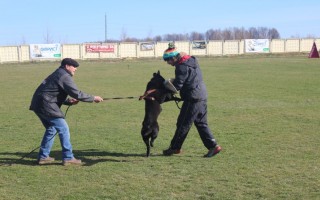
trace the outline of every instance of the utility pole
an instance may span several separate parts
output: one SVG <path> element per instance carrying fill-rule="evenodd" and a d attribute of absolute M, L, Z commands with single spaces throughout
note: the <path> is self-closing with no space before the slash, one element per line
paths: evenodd
<path fill-rule="evenodd" d="M 105 43 L 107 43 L 107 16 L 105 12 Z"/>

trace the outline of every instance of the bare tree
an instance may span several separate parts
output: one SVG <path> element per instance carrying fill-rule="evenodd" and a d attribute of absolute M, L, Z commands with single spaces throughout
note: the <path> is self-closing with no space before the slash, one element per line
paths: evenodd
<path fill-rule="evenodd" d="M 206 40 L 214 40 L 214 30 L 212 29 L 208 30 L 207 30 L 205 34 Z"/>
<path fill-rule="evenodd" d="M 156 36 L 152 39 L 157 42 L 159 41 L 162 41 L 162 37 L 159 35 L 157 36 Z"/>
<path fill-rule="evenodd" d="M 269 32 L 268 28 L 264 27 L 259 27 L 257 28 L 258 34 L 258 38 L 256 39 L 263 39 L 268 38 L 268 30 Z"/>
<path fill-rule="evenodd" d="M 246 39 L 246 31 L 243 27 L 241 28 L 234 27 L 233 29 L 234 33 L 235 39 L 240 39 L 238 40 Z"/>
<path fill-rule="evenodd" d="M 197 32 L 191 32 L 189 40 L 190 39 L 191 41 L 198 40 L 204 40 L 205 38 L 205 34 Z"/>
<path fill-rule="evenodd" d="M 149 42 L 153 41 L 152 34 L 152 30 L 150 30 L 146 38 L 139 39 L 137 40 L 145 42 Z"/>
<path fill-rule="evenodd" d="M 305 38 L 307 38 L 316 39 L 317 37 L 316 36 L 312 34 L 308 34 L 308 36 L 307 34 Z"/>
<path fill-rule="evenodd" d="M 22 36 L 21 41 L 21 45 L 26 45 L 27 44 L 25 36 Z"/>
<path fill-rule="evenodd" d="M 268 39 L 280 39 L 280 35 L 278 31 L 274 28 L 270 29 L 269 28 L 268 35 Z"/>
<path fill-rule="evenodd" d="M 54 42 L 54 40 L 53 40 L 51 35 L 49 29 L 47 28 L 46 32 L 43 37 L 44 41 L 44 43 L 49 44 Z"/>
<path fill-rule="evenodd" d="M 233 40 L 234 39 L 234 35 L 232 30 L 229 28 L 224 30 L 223 29 L 222 36 L 224 40 Z"/>
<path fill-rule="evenodd" d="M 302 37 L 298 34 L 294 34 L 296 35 L 291 35 L 290 38 L 300 38 Z"/>
<path fill-rule="evenodd" d="M 201 33 L 194 31 L 189 34 L 188 33 L 180 34 L 174 34 L 176 33 L 162 35 L 162 36 L 158 35 L 154 37 L 151 37 L 151 31 L 147 37 L 142 39 L 132 37 L 128 37 L 127 32 L 123 27 L 121 37 L 120 41 L 126 42 L 145 41 L 156 41 L 154 42 L 163 41 L 185 41 L 192 40 L 190 41 L 199 40 L 232 40 L 255 39 L 279 39 L 280 35 L 276 28 L 258 27 L 259 28 L 254 27 L 250 27 L 248 30 L 243 27 L 230 27 L 232 28 L 227 28 L 223 30 L 219 29 L 208 29 L 205 33 Z M 309 37 L 315 38 L 315 36 L 308 35 L 308 39 Z M 49 35 L 46 37 L 50 39 Z M 113 40 L 114 42 L 117 40 Z"/>
<path fill-rule="evenodd" d="M 149 37 L 147 37 L 143 39 L 140 39 L 140 41 L 148 42 L 153 41 L 153 38 Z"/>
<path fill-rule="evenodd" d="M 139 39 L 132 37 L 126 37 L 124 41 L 123 39 L 123 42 L 139 42 Z"/>
<path fill-rule="evenodd" d="M 250 27 L 248 31 L 249 33 L 249 39 L 258 39 L 259 35 L 258 31 L 255 27 L 251 27 L 251 29 Z"/>
<path fill-rule="evenodd" d="M 222 40 L 224 39 L 222 33 L 222 31 L 220 29 L 216 30 L 211 29 L 209 30 L 205 33 L 207 41 L 208 40 Z"/>
<path fill-rule="evenodd" d="M 125 41 L 127 38 L 127 32 L 123 27 L 122 30 L 120 38 L 121 41 Z"/>
<path fill-rule="evenodd" d="M 257 27 L 259 28 L 252 27 L 247 30 L 243 27 L 239 28 L 238 27 L 234 27 L 232 28 L 228 28 L 221 31 L 220 29 L 215 30 L 211 29 L 206 32 L 204 37 L 208 40 L 233 40 L 254 39 L 275 39 L 280 38 L 280 34 L 278 32 L 275 28 L 271 28 L 271 29 L 264 27 Z"/>
<path fill-rule="evenodd" d="M 164 34 L 163 40 L 166 41 L 183 41 L 188 40 L 188 34 L 166 34 L 165 36 Z"/>

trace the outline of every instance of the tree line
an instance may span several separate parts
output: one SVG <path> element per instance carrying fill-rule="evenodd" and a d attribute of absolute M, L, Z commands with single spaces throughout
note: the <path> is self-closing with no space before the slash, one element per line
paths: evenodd
<path fill-rule="evenodd" d="M 200 41 L 207 40 L 205 41 L 212 40 L 232 40 L 255 39 L 280 39 L 280 35 L 276 28 L 258 27 L 251 27 L 247 29 L 243 28 L 234 27 L 230 28 L 222 29 L 210 29 L 203 33 L 198 32 L 194 31 L 190 33 L 178 34 L 173 33 L 173 34 L 158 35 L 153 37 L 140 38 L 128 37 L 126 32 L 121 33 L 120 42 L 130 42 L 151 41 L 157 42 L 162 41 L 193 41 L 202 40 Z M 108 40 L 108 42 L 119 42 L 115 40 Z"/>

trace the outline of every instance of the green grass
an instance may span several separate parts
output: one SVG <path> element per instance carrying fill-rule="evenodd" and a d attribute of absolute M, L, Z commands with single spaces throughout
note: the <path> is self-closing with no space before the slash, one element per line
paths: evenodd
<path fill-rule="evenodd" d="M 57 62 L 40 63 L 6 64 L 0 65 L 0 83 L 1 89 L 0 102 L 0 165 L 0 199 L 168 199 L 320 199 L 320 139 L 319 135 L 320 125 L 320 60 L 298 56 L 287 57 L 269 56 L 248 57 L 199 58 L 209 95 L 208 104 L 208 116 L 209 124 L 223 150 L 220 154 L 211 159 L 201 158 L 206 151 L 195 128 L 192 128 L 183 146 L 183 154 L 170 157 L 162 157 L 162 150 L 167 148 L 175 130 L 175 123 L 179 111 L 173 102 L 163 104 L 163 110 L 159 118 L 160 131 L 150 158 L 144 158 L 145 148 L 140 135 L 141 123 L 144 116 L 144 103 L 135 99 L 105 101 L 99 104 L 81 103 L 70 108 L 67 117 L 71 132 L 71 139 L 76 157 L 80 158 L 85 162 L 84 166 L 62 167 L 61 161 L 60 139 L 56 138 L 51 156 L 57 158 L 55 164 L 47 166 L 35 166 L 37 151 L 21 161 L 18 160 L 40 144 L 44 129 L 34 113 L 28 110 L 32 95 L 38 84 L 58 66 Z M 154 71 L 160 70 L 166 78 L 174 77 L 174 69 L 160 60 L 132 60 L 111 62 L 99 61 L 80 61 L 80 66 L 74 78 L 79 88 L 88 93 L 108 97 L 141 96 Z M 3 165 L 11 162 L 15 163 L 11 166 Z"/>

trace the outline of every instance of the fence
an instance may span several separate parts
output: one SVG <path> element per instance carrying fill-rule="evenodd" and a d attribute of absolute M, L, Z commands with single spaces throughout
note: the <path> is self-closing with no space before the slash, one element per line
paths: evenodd
<path fill-rule="evenodd" d="M 111 45 L 113 48 L 111 52 L 91 52 L 86 49 L 86 44 L 65 44 L 61 45 L 61 55 L 58 59 L 69 57 L 76 59 L 86 60 L 87 59 L 111 59 L 134 58 L 154 58 L 161 57 L 164 51 L 168 47 L 168 42 L 147 43 L 143 42 L 136 42 L 134 43 L 114 43 L 98 44 L 101 45 Z M 245 40 L 225 40 L 223 41 L 199 41 L 199 44 L 203 43 L 204 47 L 195 48 L 194 45 L 197 41 L 190 42 L 188 41 L 176 41 L 175 44 L 178 50 L 185 52 L 191 55 L 206 56 L 214 56 L 235 55 L 248 54 L 245 50 Z M 320 39 L 275 39 L 273 40 L 269 40 L 269 53 L 281 53 L 304 52 L 310 52 L 314 41 L 319 47 L 320 43 Z M 0 46 L 0 63 L 13 62 L 28 62 L 35 59 L 31 57 L 29 45 L 22 45 L 20 46 Z"/>

